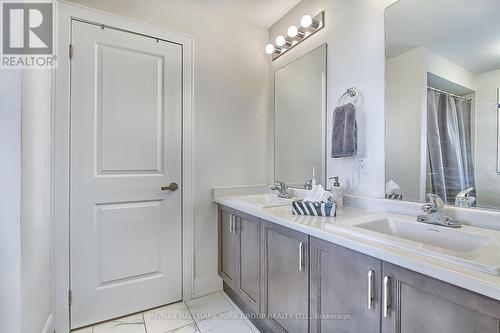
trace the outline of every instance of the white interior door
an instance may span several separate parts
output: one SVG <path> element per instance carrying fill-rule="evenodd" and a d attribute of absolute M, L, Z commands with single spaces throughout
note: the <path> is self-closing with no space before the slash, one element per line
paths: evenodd
<path fill-rule="evenodd" d="M 71 287 L 72 291 L 71 326 L 75 328 L 180 300 L 182 299 L 181 270 L 181 191 L 161 190 L 162 186 L 181 182 L 181 110 L 182 50 L 180 45 L 122 31 L 73 20 L 71 37 L 74 53 L 71 62 L 71 164 L 70 201 Z"/>

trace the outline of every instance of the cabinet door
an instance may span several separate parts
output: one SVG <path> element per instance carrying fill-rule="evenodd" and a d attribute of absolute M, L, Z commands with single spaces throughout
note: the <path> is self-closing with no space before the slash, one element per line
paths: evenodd
<path fill-rule="evenodd" d="M 237 237 L 234 230 L 235 216 L 235 211 L 224 207 L 220 207 L 219 212 L 219 226 L 218 230 L 219 238 L 219 269 L 219 274 L 226 284 L 235 290 L 235 283 L 237 271 L 236 248 Z"/>
<path fill-rule="evenodd" d="M 261 230 L 260 221 L 258 218 L 239 212 L 237 218 L 237 225 L 236 229 L 237 241 L 237 251 L 236 255 L 238 267 L 237 268 L 237 287 L 238 293 L 247 306 L 250 311 L 254 313 L 260 313 L 261 271 L 260 258 L 260 234 Z"/>
<path fill-rule="evenodd" d="M 356 332 L 371 333 L 380 332 L 380 316 L 381 312 L 380 299 L 380 279 L 382 271 L 382 264 L 380 260 L 316 238 L 311 238 L 310 248 L 311 254 L 310 264 L 311 284 L 310 296 L 311 302 L 310 306 L 311 312 L 311 332 Z"/>
<path fill-rule="evenodd" d="M 469 333 L 498 333 L 500 329 L 500 302 L 432 278 L 383 262 L 383 293 L 387 292 L 387 302 L 383 302 L 382 332 L 387 333 L 434 333 L 438 332 Z"/>
<path fill-rule="evenodd" d="M 266 322 L 272 332 L 291 332 L 295 333 L 308 332 L 308 304 L 309 300 L 308 285 L 308 236 L 299 232 L 271 223 L 263 222 L 262 233 L 263 292 L 263 311 L 267 317 Z"/>

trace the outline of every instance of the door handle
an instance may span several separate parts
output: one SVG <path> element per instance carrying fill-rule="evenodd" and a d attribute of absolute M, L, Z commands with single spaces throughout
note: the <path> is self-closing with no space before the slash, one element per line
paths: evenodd
<path fill-rule="evenodd" d="M 303 242 L 300 242 L 299 245 L 299 271 L 302 271 L 303 269 L 303 251 L 304 253 L 303 244 L 304 246 Z"/>
<path fill-rule="evenodd" d="M 373 292 L 374 282 L 374 270 L 370 269 L 368 272 L 368 309 L 372 309 L 373 307 L 374 296 Z"/>
<path fill-rule="evenodd" d="M 230 216 L 230 220 L 229 229 L 230 233 L 234 234 L 233 229 L 234 218 L 234 214 L 231 214 Z"/>
<path fill-rule="evenodd" d="M 390 284 L 391 280 L 389 276 L 385 275 L 383 281 L 383 315 L 386 319 L 389 315 L 389 310 L 391 306 L 390 297 Z"/>
<path fill-rule="evenodd" d="M 174 191 L 178 190 L 178 184 L 176 183 L 171 183 L 167 186 L 162 186 L 161 189 L 163 191 Z"/>

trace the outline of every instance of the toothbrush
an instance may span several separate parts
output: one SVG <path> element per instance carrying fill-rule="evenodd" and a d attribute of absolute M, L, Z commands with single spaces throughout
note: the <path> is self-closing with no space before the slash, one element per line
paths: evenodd
<path fill-rule="evenodd" d="M 315 171 L 315 167 L 313 164 L 312 169 L 312 178 L 311 183 L 313 189 L 317 184 L 316 182 Z"/>

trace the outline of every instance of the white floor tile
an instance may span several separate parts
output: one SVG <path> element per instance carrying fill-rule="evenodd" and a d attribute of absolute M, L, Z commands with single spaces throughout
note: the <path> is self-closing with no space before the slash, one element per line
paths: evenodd
<path fill-rule="evenodd" d="M 93 329 L 93 333 L 146 333 L 142 314 L 138 314 L 118 319 L 96 325 Z"/>
<path fill-rule="evenodd" d="M 198 333 L 200 332 L 197 327 L 196 324 L 193 324 L 186 326 L 167 332 L 170 333 Z M 147 332 L 149 333 L 149 331 Z"/>
<path fill-rule="evenodd" d="M 234 308 L 242 317 L 242 318 L 251 329 L 254 333 L 262 333 L 255 326 L 251 321 L 251 320 L 246 317 L 239 307 L 235 304 L 233 300 L 231 300 L 229 296 L 224 292 L 222 292 L 223 295 Z"/>
<path fill-rule="evenodd" d="M 233 310 L 234 309 L 224 296 L 220 293 L 216 293 L 205 296 L 191 300 L 187 302 L 187 306 L 193 317 L 196 322 L 212 317 L 218 314 Z"/>
<path fill-rule="evenodd" d="M 169 332 L 187 325 L 194 324 L 194 322 L 186 306 L 182 301 L 174 304 L 144 312 L 144 318 L 147 330 L 147 333 L 162 333 Z M 188 329 L 186 332 L 190 332 Z"/>
<path fill-rule="evenodd" d="M 93 333 L 93 327 L 86 327 L 88 328 L 84 328 L 76 330 L 70 331 L 73 333 Z"/>
<path fill-rule="evenodd" d="M 240 314 L 236 311 L 231 311 L 216 315 L 212 318 L 201 321 L 197 323 L 201 333 L 254 333 L 244 320 L 240 319 Z"/>
<path fill-rule="evenodd" d="M 185 303 L 181 302 L 152 310 L 140 314 L 122 318 L 99 324 L 95 326 L 74 331 L 71 333 L 190 333 L 255 333 L 259 331 L 248 321 L 234 303 L 222 293 L 214 293 Z M 192 320 L 194 316 L 196 323 Z"/>

